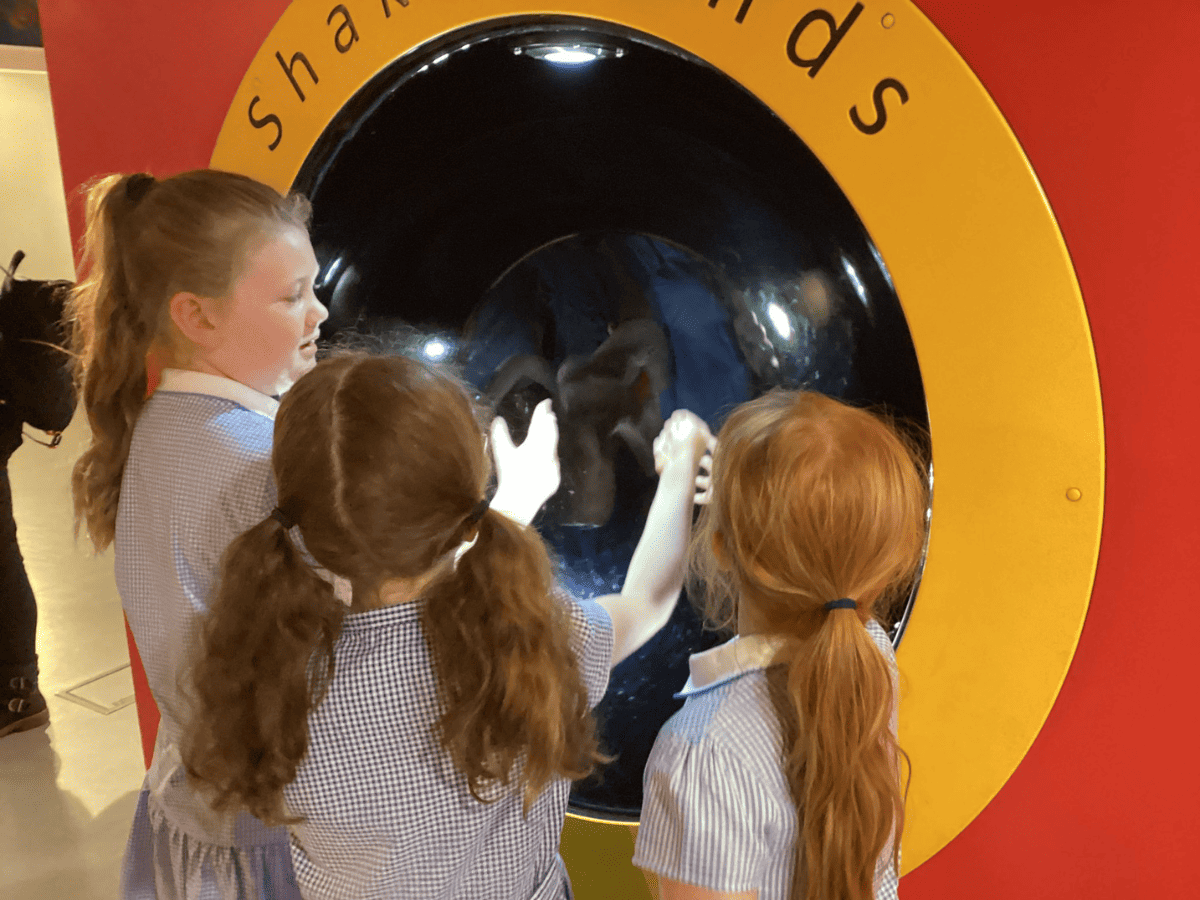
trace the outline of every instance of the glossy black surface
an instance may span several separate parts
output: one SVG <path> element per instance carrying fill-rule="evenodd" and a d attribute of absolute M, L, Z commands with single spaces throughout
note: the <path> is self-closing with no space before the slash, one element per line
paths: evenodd
<path fill-rule="evenodd" d="M 449 360 L 523 432 L 522 419 L 541 397 L 555 396 L 565 483 L 538 521 L 541 531 L 560 556 L 564 580 L 582 597 L 618 590 L 654 488 L 643 446 L 661 419 L 682 406 L 703 415 L 715 430 L 730 407 L 775 385 L 804 386 L 887 409 L 927 430 L 925 401 L 913 345 L 885 268 L 852 208 L 815 157 L 773 114 L 721 73 L 666 47 L 602 24 L 543 20 L 512 21 L 446 39 L 383 72 L 348 104 L 312 152 L 296 184 L 314 203 L 314 243 L 323 268 L 319 292 L 332 311 L 326 332 L 373 332 L 392 350 Z M 641 771 L 659 725 L 680 705 L 672 696 L 687 677 L 687 655 L 722 639 L 702 630 L 685 598 L 661 634 L 615 670 L 600 714 L 608 747 L 620 757 L 600 778 L 575 787 L 573 806 L 612 817 L 636 817 L 641 807 Z M 515 51 L 513 47 L 567 28 L 624 52 L 571 70 Z"/>

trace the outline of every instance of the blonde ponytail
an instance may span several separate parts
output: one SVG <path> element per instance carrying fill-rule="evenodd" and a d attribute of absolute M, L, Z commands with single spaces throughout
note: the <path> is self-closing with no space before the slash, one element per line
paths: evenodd
<path fill-rule="evenodd" d="M 113 542 L 119 495 L 134 425 L 146 400 L 148 383 L 147 358 L 152 350 L 162 350 L 168 358 L 182 350 L 170 326 L 169 299 L 182 290 L 217 299 L 227 295 L 255 238 L 281 225 L 306 229 L 310 209 L 304 197 L 282 197 L 272 188 L 238 174 L 197 169 L 158 182 L 149 174 L 112 175 L 98 179 L 86 188 L 81 267 L 83 274 L 68 300 L 67 312 L 77 388 L 92 431 L 92 441 L 74 467 L 72 480 L 76 525 L 83 523 L 97 551 Z"/>
<path fill-rule="evenodd" d="M 76 385 L 92 430 L 92 443 L 73 467 L 72 484 L 77 523 L 82 517 L 96 549 L 101 551 L 112 542 L 122 476 L 135 421 L 145 400 L 147 388 L 146 356 L 162 324 L 148 320 L 132 294 L 121 250 L 121 233 L 127 229 L 137 193 L 130 197 L 130 182 L 136 185 L 138 176 L 109 176 L 94 183 L 87 195 L 82 263 L 89 274 L 75 286 L 68 304 L 72 348 L 76 362 Z"/>

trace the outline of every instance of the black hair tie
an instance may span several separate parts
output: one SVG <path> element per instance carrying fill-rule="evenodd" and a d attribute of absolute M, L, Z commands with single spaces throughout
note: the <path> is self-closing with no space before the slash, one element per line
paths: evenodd
<path fill-rule="evenodd" d="M 825 603 L 823 608 L 827 611 L 838 609 L 857 609 L 857 603 L 853 599 L 843 598 Z"/>
<path fill-rule="evenodd" d="M 295 521 L 286 514 L 280 507 L 276 506 L 272 511 L 269 518 L 274 520 L 282 526 L 284 530 L 289 530 L 295 526 Z"/>
<path fill-rule="evenodd" d="M 486 512 L 490 505 L 490 501 L 486 499 L 481 499 L 471 510 L 466 516 L 465 521 L 467 525 L 472 525 L 480 521 L 483 516 Z"/>
<path fill-rule="evenodd" d="M 129 176 L 125 186 L 126 196 L 131 204 L 135 206 L 139 204 L 153 186 L 157 183 L 154 177 L 146 173 L 136 173 Z"/>

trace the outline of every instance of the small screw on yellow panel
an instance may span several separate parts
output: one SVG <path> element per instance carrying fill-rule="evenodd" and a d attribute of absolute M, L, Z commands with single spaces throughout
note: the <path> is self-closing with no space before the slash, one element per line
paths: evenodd
<path fill-rule="evenodd" d="M 882 26 L 886 29 L 892 28 L 895 23 L 895 16 L 890 13 L 883 15 L 881 22 Z"/>
<path fill-rule="evenodd" d="M 1082 496 L 1082 492 L 1076 488 L 1069 488 L 1066 493 L 1067 499 L 1073 502 L 1079 501 Z"/>

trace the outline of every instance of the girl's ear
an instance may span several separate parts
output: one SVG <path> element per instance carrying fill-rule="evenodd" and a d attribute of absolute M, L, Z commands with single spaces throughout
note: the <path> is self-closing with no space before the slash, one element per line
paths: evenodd
<path fill-rule="evenodd" d="M 212 312 L 212 301 L 190 292 L 178 292 L 169 300 L 169 309 L 171 318 L 179 332 L 190 342 L 202 348 L 208 348 L 215 338 L 216 326 Z"/>

